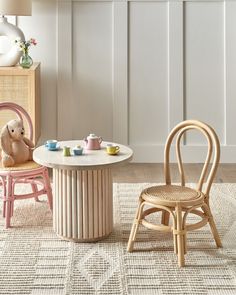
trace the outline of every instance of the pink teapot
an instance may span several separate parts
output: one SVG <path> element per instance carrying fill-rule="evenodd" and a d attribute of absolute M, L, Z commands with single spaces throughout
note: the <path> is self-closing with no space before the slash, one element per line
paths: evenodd
<path fill-rule="evenodd" d="M 95 135 L 95 134 L 91 134 L 86 138 L 84 140 L 86 144 L 85 147 L 87 148 L 85 149 L 92 150 L 97 150 L 101 148 L 100 143 L 101 145 L 102 139 L 102 138 Z"/>

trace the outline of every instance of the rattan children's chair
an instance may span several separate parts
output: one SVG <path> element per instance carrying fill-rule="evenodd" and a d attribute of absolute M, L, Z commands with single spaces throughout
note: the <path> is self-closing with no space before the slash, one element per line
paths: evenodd
<path fill-rule="evenodd" d="M 220 146 L 218 138 L 216 134 L 212 128 L 204 123 L 194 120 L 187 120 L 177 125 L 171 132 L 167 138 L 164 155 L 164 163 L 165 185 L 153 186 L 143 190 L 139 198 L 139 203 L 136 215 L 132 227 L 128 243 L 127 251 L 132 252 L 138 228 L 140 224 L 150 229 L 173 233 L 174 245 L 175 252 L 178 256 L 178 263 L 180 267 L 185 265 L 184 256 L 187 252 L 186 241 L 186 236 L 188 231 L 194 230 L 200 228 L 209 223 L 217 246 L 222 247 L 221 241 L 215 225 L 209 205 L 209 195 L 212 183 L 215 176 L 219 161 L 220 155 Z M 182 137 L 185 132 L 192 129 L 197 130 L 204 134 L 208 143 L 208 150 L 205 163 L 198 183 L 196 189 L 193 189 L 185 186 L 185 178 L 180 149 L 180 142 Z M 172 185 L 170 171 L 170 148 L 172 141 L 176 136 L 176 152 L 181 180 L 181 185 Z M 145 217 L 159 211 L 162 213 L 161 225 L 157 225 L 146 220 Z M 187 224 L 187 218 L 189 214 L 195 214 L 202 219 L 194 224 Z M 214 150 L 214 158 L 209 173 L 207 173 L 212 156 Z M 173 225 L 169 225 L 169 217 L 172 216 Z M 203 184 L 206 180 L 206 184 L 203 191 Z"/>
<path fill-rule="evenodd" d="M 6 228 L 10 228 L 10 220 L 13 215 L 14 205 L 14 201 L 19 199 L 35 198 L 36 202 L 38 200 L 38 196 L 43 194 L 47 194 L 48 201 L 50 209 L 52 209 L 52 192 L 47 168 L 38 164 L 33 161 L 29 161 L 23 164 L 18 164 L 12 167 L 5 168 L 0 165 L 0 180 L 2 188 L 3 196 L 3 215 L 6 219 Z M 29 132 L 29 137 L 32 141 L 33 135 L 33 130 L 31 118 L 24 108 L 14 103 L 10 102 L 4 102 L 0 104 L 0 111 L 5 110 L 11 111 L 11 113 L 16 114 L 18 118 L 22 120 L 27 123 Z M 30 184 L 32 189 L 32 193 L 25 194 L 21 195 L 16 195 L 15 188 L 17 183 L 26 183 Z"/>

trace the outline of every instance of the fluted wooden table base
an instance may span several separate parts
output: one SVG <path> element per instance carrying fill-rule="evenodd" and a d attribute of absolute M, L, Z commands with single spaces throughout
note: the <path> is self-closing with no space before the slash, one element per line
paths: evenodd
<path fill-rule="evenodd" d="M 55 231 L 61 238 L 71 240 L 78 242 L 91 242 L 102 239 L 109 235 L 112 232 L 113 222 L 112 187 L 112 180 L 111 169 L 91 170 L 71 170 L 59 169 L 53 168 L 54 197 L 53 222 Z"/>

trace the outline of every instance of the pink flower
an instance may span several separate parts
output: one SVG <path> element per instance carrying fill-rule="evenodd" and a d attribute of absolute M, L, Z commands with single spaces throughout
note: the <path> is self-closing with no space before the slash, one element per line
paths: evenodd
<path fill-rule="evenodd" d="M 37 45 L 37 43 L 35 39 L 33 38 L 31 38 L 30 41 L 31 44 L 36 45 Z"/>
<path fill-rule="evenodd" d="M 25 53 L 28 53 L 29 49 L 30 46 L 32 45 L 36 46 L 34 45 L 37 45 L 36 39 L 32 38 L 28 39 L 30 40 L 25 41 L 19 40 L 21 39 L 16 39 L 15 42 L 19 47 L 19 49 Z"/>

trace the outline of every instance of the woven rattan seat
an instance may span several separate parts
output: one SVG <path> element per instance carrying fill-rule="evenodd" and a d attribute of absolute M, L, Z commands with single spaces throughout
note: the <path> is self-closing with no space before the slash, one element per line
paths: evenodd
<path fill-rule="evenodd" d="M 221 241 L 209 206 L 209 195 L 211 186 L 218 166 L 220 155 L 220 147 L 219 140 L 214 130 L 209 126 L 202 122 L 194 120 L 189 120 L 179 123 L 170 133 L 166 142 L 164 154 L 164 163 L 165 185 L 156 186 L 152 186 L 143 190 L 140 195 L 138 208 L 136 214 L 131 230 L 127 249 L 129 252 L 133 251 L 134 243 L 136 239 L 136 235 L 140 224 L 150 229 L 165 232 L 173 232 L 174 250 L 178 257 L 178 263 L 181 268 L 185 263 L 184 256 L 187 252 L 187 235 L 188 231 L 195 230 L 200 228 L 209 223 L 211 229 L 217 246 L 222 247 Z M 182 161 L 180 142 L 185 132 L 192 129 L 199 131 L 206 137 L 208 144 L 208 150 L 205 162 L 198 182 L 195 189 L 190 188 L 185 186 L 185 176 Z M 176 139 L 176 153 L 181 181 L 181 185 L 171 185 L 170 160 L 170 147 L 175 137 Z M 189 214 L 197 215 L 201 220 L 195 223 L 191 222 L 187 223 L 187 219 Z M 156 214 L 161 213 L 161 224 L 152 223 L 158 218 L 145 218 L 151 214 Z M 172 219 L 172 224 L 168 224 L 170 216 Z M 213 164 L 209 168 L 211 159 Z M 205 181 L 204 192 L 203 189 L 203 184 Z"/>
<path fill-rule="evenodd" d="M 160 186 L 156 186 L 150 187 L 144 190 L 141 194 L 141 196 L 145 201 L 153 203 L 158 202 L 161 200 L 164 201 L 174 201 L 172 202 L 181 201 L 186 201 L 195 200 L 202 196 L 201 192 L 195 190 L 188 187 L 173 185 L 162 185 Z"/>
<path fill-rule="evenodd" d="M 17 164 L 12 167 L 3 167 L 1 163 L 0 164 L 0 170 L 3 171 L 16 171 L 29 170 L 36 169 L 42 166 L 33 161 L 27 161 L 26 163 L 18 164 Z"/>

